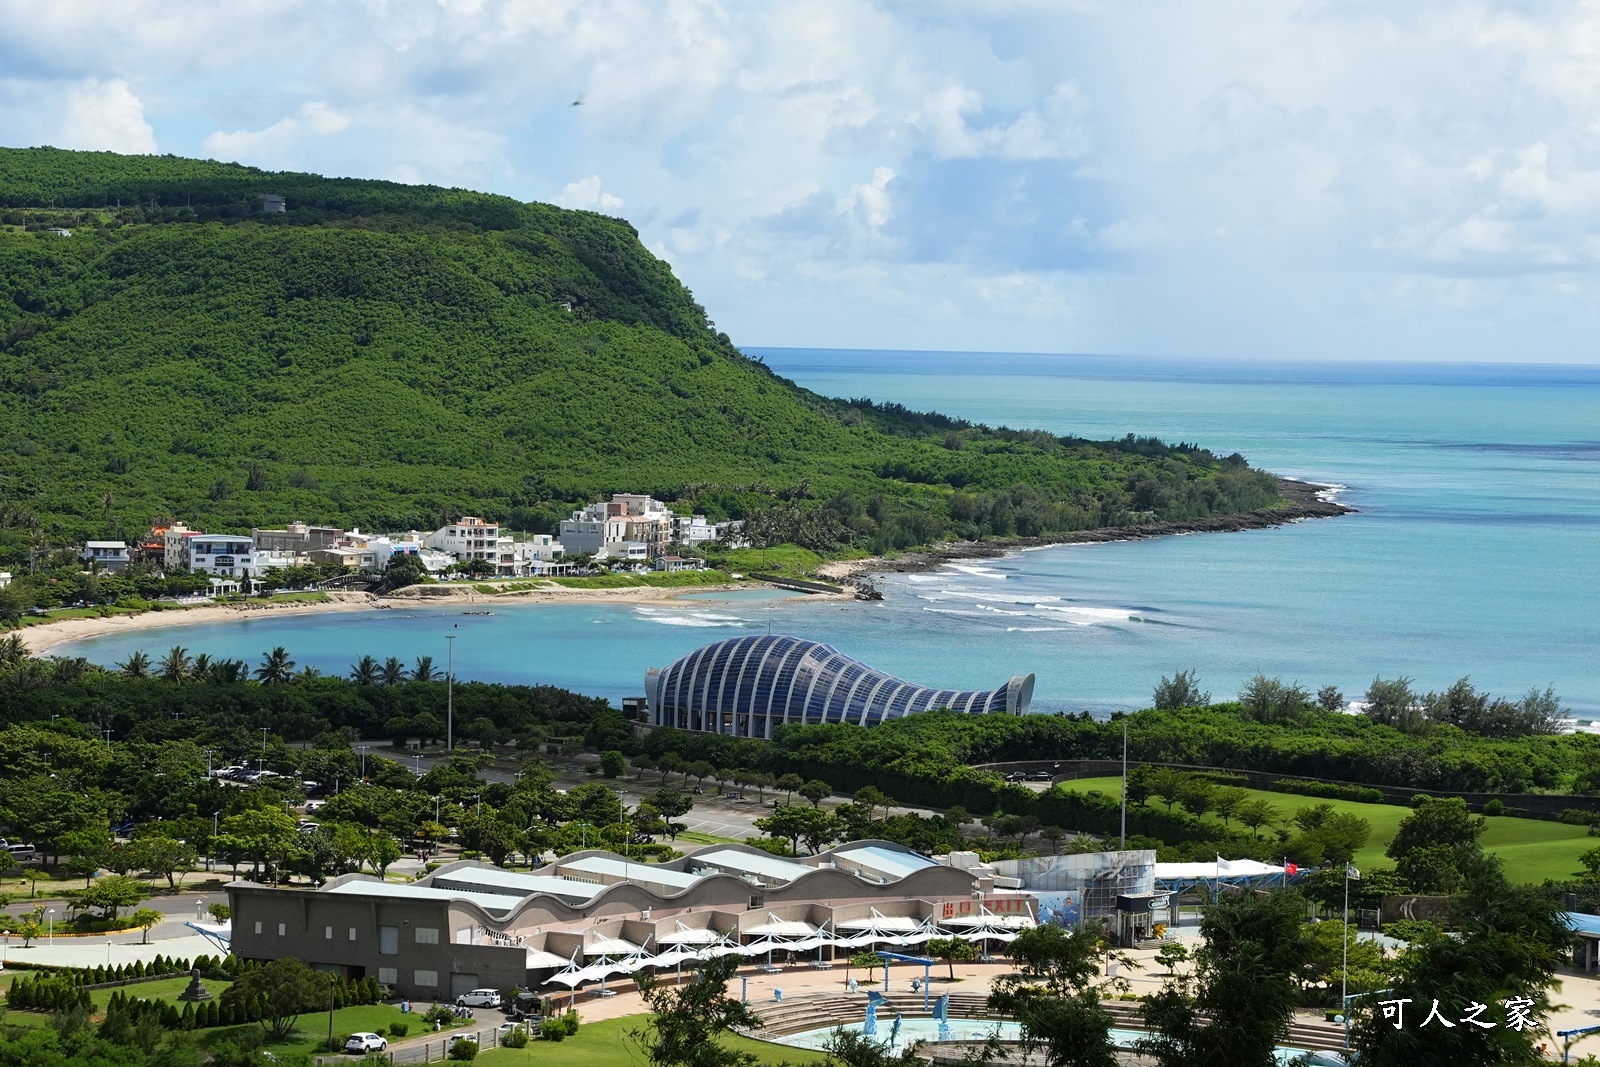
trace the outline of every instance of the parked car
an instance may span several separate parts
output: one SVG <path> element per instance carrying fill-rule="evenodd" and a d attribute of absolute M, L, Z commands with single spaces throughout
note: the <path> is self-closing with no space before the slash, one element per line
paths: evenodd
<path fill-rule="evenodd" d="M 503 1044 L 506 1037 L 512 1033 L 517 1031 L 528 1032 L 528 1025 L 523 1022 L 504 1022 L 498 1028 L 498 1042 Z"/>
<path fill-rule="evenodd" d="M 365 1053 L 372 1051 L 382 1051 L 387 1049 L 387 1040 L 379 1034 L 370 1032 L 363 1032 L 350 1035 L 345 1044 L 346 1052 Z"/>
<path fill-rule="evenodd" d="M 18 843 L 6 845 L 6 850 L 15 862 L 20 863 L 31 862 L 39 857 L 33 845 Z"/>
<path fill-rule="evenodd" d="M 456 1002 L 457 1006 L 499 1008 L 503 1000 L 498 990 L 485 988 L 472 990 L 457 997 Z"/>
<path fill-rule="evenodd" d="M 113 827 L 111 832 L 117 836 L 127 836 L 131 835 L 136 825 L 131 820 L 117 826 Z"/>
<path fill-rule="evenodd" d="M 1039 771 L 1033 773 L 1029 778 L 1034 781 L 1049 781 L 1053 779 L 1053 774 L 1048 771 Z"/>
<path fill-rule="evenodd" d="M 1019 782 L 1025 780 L 1026 776 L 1024 772 L 1018 771 L 1014 771 L 1006 774 L 1004 780 L 1008 782 Z"/>

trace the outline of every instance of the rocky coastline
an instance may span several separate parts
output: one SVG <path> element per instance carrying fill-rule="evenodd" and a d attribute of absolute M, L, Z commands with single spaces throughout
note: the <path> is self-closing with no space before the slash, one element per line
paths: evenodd
<path fill-rule="evenodd" d="M 1332 499 L 1343 487 L 1279 478 L 1279 488 L 1286 502 L 1275 507 L 1238 514 L 1030 537 L 942 543 L 923 550 L 909 551 L 892 558 L 876 557 L 827 563 L 817 568 L 818 576 L 838 582 L 874 574 L 930 571 L 950 562 L 999 557 L 1018 550 L 1059 544 L 1102 543 L 1191 534 L 1226 533 L 1269 528 L 1306 520 L 1335 518 L 1358 510 Z"/>

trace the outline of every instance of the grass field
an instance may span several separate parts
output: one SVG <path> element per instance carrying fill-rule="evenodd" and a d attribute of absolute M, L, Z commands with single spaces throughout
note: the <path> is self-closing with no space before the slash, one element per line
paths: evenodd
<path fill-rule="evenodd" d="M 1562 823 L 1500 816 L 1487 818 L 1487 829 L 1481 840 L 1485 850 L 1503 858 L 1506 874 L 1516 882 L 1538 883 L 1548 878 L 1568 878 L 1582 869 L 1577 856 L 1600 842 L 1588 836 L 1586 828 Z M 1250 797 L 1266 799 L 1286 818 L 1300 807 L 1328 803 L 1338 810 L 1354 813 L 1367 820 L 1373 831 L 1366 846 L 1355 857 L 1356 867 L 1393 865 L 1383 852 L 1410 809 L 1399 805 L 1365 803 L 1343 800 L 1325 800 L 1306 796 L 1249 789 Z M 1113 798 L 1121 797 L 1119 776 L 1083 779 L 1062 783 L 1064 787 L 1081 791 L 1097 790 Z M 1163 811 L 1164 804 L 1152 798 L 1147 804 Z M 1209 813 L 1204 820 L 1221 825 L 1219 817 Z"/>
<path fill-rule="evenodd" d="M 638 1067 L 645 1062 L 644 1056 L 628 1035 L 643 1024 L 643 1015 L 582 1024 L 576 1036 L 557 1043 L 535 1040 L 522 1049 L 495 1049 L 481 1053 L 476 1062 L 495 1067 L 522 1067 L 526 1065 L 560 1065 L 564 1067 Z M 824 1058 L 819 1052 L 773 1045 L 728 1034 L 720 1040 L 725 1047 L 754 1054 L 761 1065 L 777 1064 L 786 1061 L 791 1064 L 821 1064 Z"/>
<path fill-rule="evenodd" d="M 417 1013 L 405 1014 L 392 1004 L 348 1006 L 334 1012 L 333 1027 L 335 1035 L 369 1031 L 387 1034 L 391 1023 L 408 1022 L 411 1036 L 419 1036 L 429 1028 Z M 182 1007 L 176 997 L 187 987 L 189 978 L 148 980 L 116 987 L 89 991 L 96 1015 L 103 1012 L 114 992 L 122 991 L 128 997 L 170 1001 Z M 320 1051 L 328 1033 L 328 1014 L 324 1011 L 300 1015 L 295 1031 L 284 1041 L 268 1041 L 262 1046 L 277 1055 Z M 236 1039 L 243 1031 L 262 1032 L 259 1023 L 247 1023 L 234 1026 L 207 1028 L 194 1032 L 197 1043 L 207 1050 L 220 1041 Z M 45 1012 L 9 1011 L 4 1021 L 9 1025 L 49 1025 L 51 1016 Z M 227 981 L 206 979 L 203 983 L 216 999 L 232 984 Z M 478 1026 L 498 1025 L 499 1015 L 491 1014 L 489 1020 L 478 1020 Z"/>
<path fill-rule="evenodd" d="M 741 843 L 736 839 L 690 831 L 684 831 L 677 835 L 676 842 L 703 845 L 734 843 Z"/>

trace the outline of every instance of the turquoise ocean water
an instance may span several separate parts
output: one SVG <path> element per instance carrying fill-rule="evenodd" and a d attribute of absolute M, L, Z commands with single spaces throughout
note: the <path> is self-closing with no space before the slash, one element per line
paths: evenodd
<path fill-rule="evenodd" d="M 955 689 L 997 685 L 1013 673 L 1037 672 L 1037 710 L 1142 707 L 1161 674 L 1192 667 L 1219 700 L 1257 671 L 1357 695 L 1375 675 L 1409 674 L 1423 687 L 1443 687 L 1462 675 L 1507 696 L 1552 683 L 1573 710 L 1600 716 L 1600 368 L 1486 365 L 1260 364 L 1059 356 L 753 349 L 780 373 L 829 396 L 869 396 L 991 423 L 1104 438 L 1134 432 L 1199 443 L 1280 473 L 1346 487 L 1339 499 L 1360 509 L 1358 515 L 1253 532 L 1041 549 L 884 580 L 885 603 L 839 604 L 753 597 L 656 605 L 497 605 L 495 616 L 466 616 L 438 609 L 267 620 L 94 639 L 64 649 L 105 663 L 179 642 L 194 651 L 252 659 L 280 643 L 301 663 L 340 673 L 360 654 L 445 657 L 446 634 L 456 634 L 457 675 L 488 680 L 545 682 L 614 698 L 642 692 L 642 674 L 710 640 L 768 629 L 823 640 L 858 658 L 916 681 Z"/>

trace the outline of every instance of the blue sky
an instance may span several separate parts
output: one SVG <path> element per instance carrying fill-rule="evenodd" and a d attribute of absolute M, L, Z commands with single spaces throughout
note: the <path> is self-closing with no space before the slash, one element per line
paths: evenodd
<path fill-rule="evenodd" d="M 750 3 L 527 0 L 81 2 L 0 0 L 0 142 L 200 155 L 268 167 L 465 186 L 627 216 L 739 344 L 1118 353 L 1208 357 L 1599 361 L 1600 13 L 1592 3 L 1236 0 L 1159 4 L 1128 0 L 815 0 Z"/>

